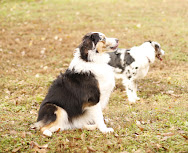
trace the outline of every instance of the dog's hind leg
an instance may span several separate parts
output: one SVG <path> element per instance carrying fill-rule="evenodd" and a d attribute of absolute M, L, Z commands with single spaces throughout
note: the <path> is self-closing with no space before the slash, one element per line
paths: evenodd
<path fill-rule="evenodd" d="M 39 115 L 37 120 L 38 122 L 34 124 L 35 125 L 31 127 L 40 129 L 40 130 L 44 135 L 48 136 L 52 136 L 52 133 L 59 130 L 64 130 L 64 126 L 68 124 L 68 119 L 66 111 L 60 107 L 57 106 L 53 104 L 48 103 L 41 107 L 39 111 Z"/>

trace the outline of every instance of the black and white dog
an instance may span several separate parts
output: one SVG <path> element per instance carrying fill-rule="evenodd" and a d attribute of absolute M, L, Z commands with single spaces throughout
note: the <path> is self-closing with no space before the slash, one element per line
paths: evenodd
<path fill-rule="evenodd" d="M 83 38 L 82 42 L 75 51 L 74 57 L 65 73 L 59 75 L 55 81 L 52 84 L 45 98 L 41 104 L 39 110 L 37 122 L 30 127 L 40 129 L 43 134 L 47 136 L 51 136 L 54 131 L 63 130 L 79 128 L 93 129 L 97 128 L 104 133 L 113 132 L 113 128 L 107 128 L 104 122 L 103 117 L 102 110 L 106 107 L 111 93 L 115 85 L 115 81 L 114 74 L 112 67 L 108 65 L 109 58 L 110 57 L 103 53 L 102 52 L 101 48 L 110 48 L 117 49 L 118 43 L 117 38 L 107 38 L 104 34 L 97 32 L 87 33 Z"/>
<path fill-rule="evenodd" d="M 123 80 L 123 84 L 126 88 L 127 95 L 129 101 L 134 103 L 135 101 L 140 99 L 137 95 L 137 87 L 136 80 L 144 78 L 147 74 L 151 63 L 154 63 L 156 56 L 159 60 L 163 61 L 162 60 L 161 56 L 164 55 L 164 51 L 161 48 L 160 44 L 156 42 L 152 41 L 148 41 L 142 44 L 143 45 L 133 47 L 130 49 L 117 49 L 116 51 L 107 53 L 110 57 L 109 65 L 110 65 L 115 68 L 114 69 L 116 75 L 114 76 L 117 78 L 122 78 Z"/>

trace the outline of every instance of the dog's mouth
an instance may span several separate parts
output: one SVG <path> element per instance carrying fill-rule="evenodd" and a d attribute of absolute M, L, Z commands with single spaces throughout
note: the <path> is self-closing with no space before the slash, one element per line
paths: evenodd
<path fill-rule="evenodd" d="M 117 45 L 112 47 L 110 47 L 110 49 L 115 50 L 116 50 L 119 44 L 117 42 Z"/>
<path fill-rule="evenodd" d="M 156 56 L 161 62 L 163 60 L 160 55 L 161 54 L 157 54 Z"/>

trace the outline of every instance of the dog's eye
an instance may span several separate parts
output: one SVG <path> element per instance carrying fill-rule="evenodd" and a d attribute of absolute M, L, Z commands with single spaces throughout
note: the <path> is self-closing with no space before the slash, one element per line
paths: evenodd
<path fill-rule="evenodd" d="M 135 69 L 138 69 L 138 67 L 135 67 Z"/>
<path fill-rule="evenodd" d="M 104 37 L 100 37 L 100 39 L 98 40 L 102 41 L 106 41 L 106 38 Z"/>

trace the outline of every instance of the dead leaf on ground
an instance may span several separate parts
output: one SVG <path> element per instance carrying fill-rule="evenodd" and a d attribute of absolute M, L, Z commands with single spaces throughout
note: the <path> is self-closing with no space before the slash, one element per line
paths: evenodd
<path fill-rule="evenodd" d="M 96 150 L 90 146 L 88 147 L 87 148 L 89 152 L 96 152 Z"/>
<path fill-rule="evenodd" d="M 116 132 L 114 135 L 116 138 L 119 137 L 119 136 Z"/>
<path fill-rule="evenodd" d="M 130 122 L 130 119 L 127 117 L 125 117 L 125 120 L 128 122 Z"/>
<path fill-rule="evenodd" d="M 43 145 L 39 145 L 38 143 L 32 141 L 30 144 L 30 148 L 35 150 L 37 152 L 42 153 L 46 153 L 48 150 L 48 144 Z"/>
<path fill-rule="evenodd" d="M 156 144 L 156 146 L 158 149 L 163 147 L 161 146 L 163 145 L 158 144 Z"/>
<path fill-rule="evenodd" d="M 163 141 L 164 141 L 168 139 L 169 137 L 170 136 L 166 136 L 162 139 L 160 140 Z"/>
<path fill-rule="evenodd" d="M 186 139 L 187 140 L 188 140 L 188 136 L 181 134 L 180 135 Z"/>
<path fill-rule="evenodd" d="M 137 127 L 142 131 L 146 130 L 142 127 L 140 126 L 139 126 Z"/>
<path fill-rule="evenodd" d="M 82 133 L 81 136 L 81 140 L 84 141 L 85 141 L 85 133 Z"/>
<path fill-rule="evenodd" d="M 12 131 L 11 129 L 10 134 L 15 135 L 17 134 L 17 131 L 13 130 Z"/>
<path fill-rule="evenodd" d="M 173 136 L 175 134 L 170 132 L 168 133 L 163 133 L 160 135 L 167 136 Z"/>
<path fill-rule="evenodd" d="M 15 153 L 21 149 L 21 145 L 20 147 L 13 149 L 12 152 Z"/>

